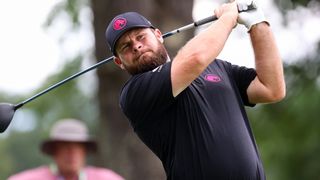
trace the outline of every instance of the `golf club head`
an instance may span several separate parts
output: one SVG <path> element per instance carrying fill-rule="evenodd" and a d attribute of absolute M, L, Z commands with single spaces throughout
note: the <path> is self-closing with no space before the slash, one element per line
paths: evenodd
<path fill-rule="evenodd" d="M 7 103 L 0 103 L 0 133 L 4 132 L 7 128 L 11 122 L 13 118 L 15 111 L 15 106 L 11 104 Z"/>

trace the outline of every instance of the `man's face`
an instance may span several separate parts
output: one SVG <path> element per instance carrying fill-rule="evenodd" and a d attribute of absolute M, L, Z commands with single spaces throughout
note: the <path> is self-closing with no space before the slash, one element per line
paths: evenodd
<path fill-rule="evenodd" d="M 163 39 L 161 33 L 158 29 L 144 28 L 137 28 L 127 32 L 119 38 L 116 44 L 116 54 L 115 62 L 123 69 L 127 70 L 132 75 L 148 71 L 154 69 L 160 65 L 165 63 L 168 57 L 167 52 L 162 43 Z"/>
<path fill-rule="evenodd" d="M 86 154 L 86 148 L 84 144 L 73 142 L 57 142 L 55 145 L 55 150 L 53 156 L 54 159 L 60 173 L 65 174 L 77 174 L 80 170 L 85 164 Z"/>

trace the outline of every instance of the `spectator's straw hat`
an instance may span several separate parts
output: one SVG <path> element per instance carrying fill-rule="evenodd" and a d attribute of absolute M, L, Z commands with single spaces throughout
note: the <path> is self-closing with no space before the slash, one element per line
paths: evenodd
<path fill-rule="evenodd" d="M 58 122 L 54 124 L 51 130 L 49 139 L 43 142 L 41 146 L 41 150 L 45 153 L 49 155 L 53 155 L 55 148 L 55 144 L 58 142 L 76 142 L 83 143 L 89 152 L 94 152 L 97 150 L 97 146 L 96 142 L 89 137 L 88 130 L 85 124 L 82 122 L 78 120 L 74 119 L 63 119 L 58 121 Z"/>

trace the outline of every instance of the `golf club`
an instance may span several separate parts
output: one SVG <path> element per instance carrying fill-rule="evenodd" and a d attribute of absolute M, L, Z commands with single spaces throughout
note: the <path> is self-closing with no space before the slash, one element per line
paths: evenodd
<path fill-rule="evenodd" d="M 115 56 L 111 56 L 111 57 L 105 59 L 71 76 L 55 84 L 44 90 L 25 100 L 15 105 L 8 103 L 0 103 L 0 133 L 4 132 L 12 121 L 15 111 L 20 108 L 24 105 L 33 100 L 44 94 L 45 94 L 52 90 L 73 79 L 104 64 L 109 62 L 113 60 Z M 214 21 L 218 19 L 216 16 L 211 16 L 195 22 L 194 22 L 174 30 L 163 34 L 163 38 L 166 38 L 186 30 Z M 256 8 L 256 5 L 254 1 L 252 1 L 247 10 L 239 11 L 240 12 L 248 11 Z"/>

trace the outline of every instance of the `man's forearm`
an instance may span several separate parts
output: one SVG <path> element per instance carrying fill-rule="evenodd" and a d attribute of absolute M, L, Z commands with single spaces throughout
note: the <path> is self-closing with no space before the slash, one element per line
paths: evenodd
<path fill-rule="evenodd" d="M 282 61 L 272 32 L 268 24 L 266 23 L 260 23 L 255 25 L 254 25 L 250 31 L 250 35 L 254 51 L 257 76 L 259 80 L 269 91 L 275 98 L 280 97 L 284 97 L 285 93 L 285 86 Z"/>

